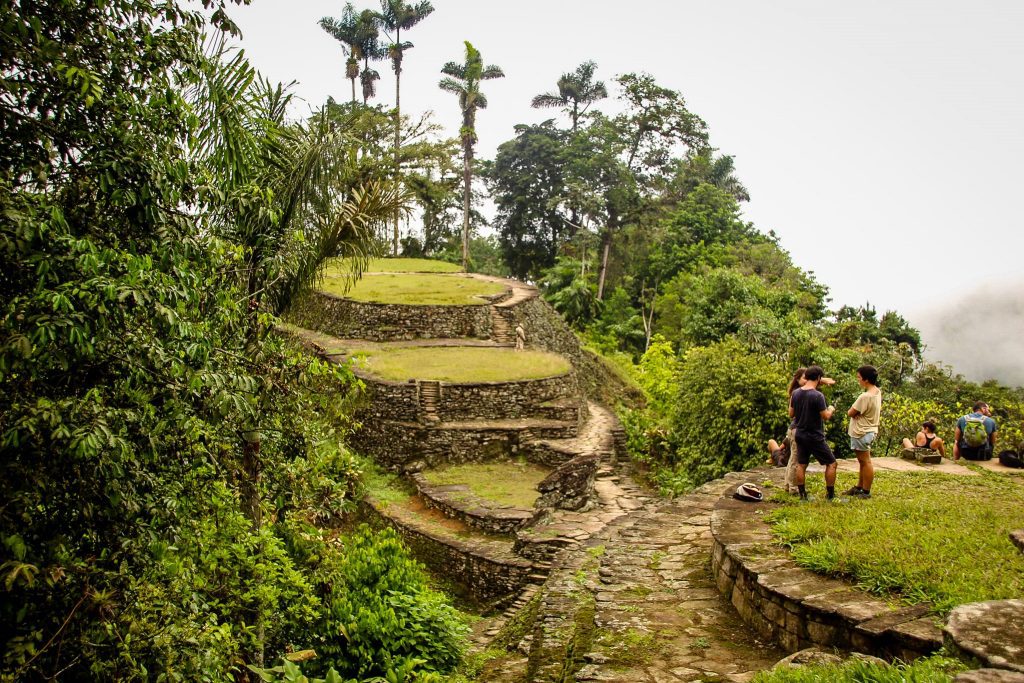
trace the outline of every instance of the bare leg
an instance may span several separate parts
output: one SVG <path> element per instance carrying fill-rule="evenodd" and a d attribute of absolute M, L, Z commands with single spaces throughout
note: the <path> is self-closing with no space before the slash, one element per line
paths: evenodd
<path fill-rule="evenodd" d="M 932 442 L 932 449 L 938 452 L 941 456 L 945 457 L 946 453 L 945 454 L 944 441 L 940 438 L 936 437 Z"/>
<path fill-rule="evenodd" d="M 807 465 L 798 463 L 795 468 L 795 481 L 798 486 L 805 484 L 805 479 L 806 469 Z M 833 473 L 833 481 L 835 477 L 834 470 Z M 827 471 L 826 474 L 827 477 Z"/>
<path fill-rule="evenodd" d="M 912 441 L 908 438 L 903 438 L 902 443 L 903 448 L 909 450 L 915 448 L 915 446 Z"/>
<path fill-rule="evenodd" d="M 865 491 L 870 491 L 873 482 L 874 472 L 874 468 L 869 451 L 855 451 L 859 466 L 859 474 L 858 487 Z"/>
<path fill-rule="evenodd" d="M 837 463 L 833 462 L 833 463 L 827 466 L 825 470 L 825 480 L 826 486 L 830 487 L 834 487 L 837 475 Z"/>
<path fill-rule="evenodd" d="M 770 455 L 774 454 L 774 452 L 780 449 L 780 445 L 773 439 L 769 439 L 768 446 L 768 450 Z"/>

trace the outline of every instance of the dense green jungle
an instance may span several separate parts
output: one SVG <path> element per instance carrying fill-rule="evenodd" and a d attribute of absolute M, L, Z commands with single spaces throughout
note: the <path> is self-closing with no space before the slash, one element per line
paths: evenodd
<path fill-rule="evenodd" d="M 830 398 L 847 406 L 859 391 L 853 371 L 865 362 L 878 366 L 887 398 L 882 435 L 894 444 L 929 416 L 946 428 L 977 397 L 993 404 L 1004 442 L 1020 442 L 1024 391 L 991 381 L 979 385 L 922 358 L 922 337 L 898 312 L 846 307 L 831 311 L 827 285 L 794 265 L 780 241 L 742 218 L 748 194 L 728 155 L 716 149 L 708 126 L 678 93 L 639 72 L 601 81 L 595 64 L 572 65 L 532 106 L 551 109 L 551 120 L 519 127 L 490 160 L 474 158 L 476 116 L 486 116 L 486 81 L 504 75 L 471 44 L 451 46 L 465 58 L 442 67 L 439 86 L 459 101 L 459 138 L 447 140 L 430 117 L 374 103 L 377 61 L 401 74 L 406 32 L 430 16 L 431 4 L 384 0 L 381 11 L 352 7 L 321 25 L 345 47 L 352 96 L 326 102 L 302 121 L 291 118 L 289 89 L 263 78 L 232 45 L 238 36 L 227 0 L 187 3 L 150 0 L 41 1 L 0 6 L 0 615 L 0 680 L 266 680 L 299 675 L 286 653 L 316 650 L 301 672 L 332 681 L 439 681 L 466 678 L 467 618 L 391 532 L 375 531 L 352 521 L 370 463 L 345 445 L 361 384 L 347 368 L 313 358 L 274 330 L 296 295 L 317 284 L 326 260 L 340 256 L 357 272 L 372 256 L 401 255 L 462 263 L 468 270 L 532 281 L 586 344 L 640 389 L 615 406 L 627 429 L 631 454 L 651 485 L 671 497 L 720 475 L 764 462 L 766 440 L 785 434 L 786 387 L 796 367 L 819 363 L 837 381 Z M 407 220 L 422 229 L 402 235 L 398 227 Z M 482 211 L 487 197 L 496 211 L 490 223 Z"/>

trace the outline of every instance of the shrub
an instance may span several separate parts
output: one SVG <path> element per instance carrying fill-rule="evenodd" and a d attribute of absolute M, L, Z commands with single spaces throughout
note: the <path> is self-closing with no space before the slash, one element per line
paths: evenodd
<path fill-rule="evenodd" d="M 421 565 L 410 557 L 396 532 L 389 529 L 376 533 L 362 525 L 356 532 L 344 539 L 344 551 L 327 560 L 320 573 L 325 607 L 320 621 L 310 635 L 310 642 L 321 656 L 317 665 L 335 667 L 343 676 L 358 677 L 384 676 L 388 671 L 406 667 L 414 660 L 420 660 L 418 671 L 448 673 L 461 659 L 467 629 L 445 596 L 429 588 L 427 575 Z"/>

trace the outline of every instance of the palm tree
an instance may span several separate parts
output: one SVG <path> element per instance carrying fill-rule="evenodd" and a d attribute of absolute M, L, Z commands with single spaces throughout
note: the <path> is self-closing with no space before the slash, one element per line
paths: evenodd
<path fill-rule="evenodd" d="M 558 93 L 547 93 L 535 96 L 530 104 L 535 108 L 552 108 L 559 107 L 566 108 L 572 121 L 573 133 L 577 131 L 579 118 L 583 115 L 590 104 L 609 96 L 603 81 L 594 81 L 593 77 L 596 69 L 596 62 L 588 61 L 582 64 L 573 72 L 563 74 L 557 82 Z"/>
<path fill-rule="evenodd" d="M 388 57 L 392 60 L 392 64 L 396 77 L 394 152 L 395 178 L 399 176 L 399 154 L 401 130 L 400 84 L 404 51 L 414 46 L 411 42 L 401 40 L 401 32 L 412 28 L 435 10 L 428 0 L 423 0 L 413 5 L 408 4 L 403 0 L 381 0 L 382 10 L 377 16 L 387 38 L 390 42 L 387 48 Z M 399 243 L 398 215 L 395 215 L 393 227 L 393 255 L 397 256 Z"/>
<path fill-rule="evenodd" d="M 480 81 L 505 77 L 500 67 L 493 65 L 484 66 L 480 52 L 468 41 L 465 41 L 465 61 L 462 65 L 455 62 L 447 62 L 441 71 L 446 77 L 440 80 L 439 87 L 443 90 L 458 96 L 463 118 L 460 134 L 463 150 L 463 181 L 464 187 L 463 208 L 462 265 L 464 269 L 468 269 L 468 250 L 473 151 L 476 140 L 475 121 L 477 109 L 487 108 L 487 99 L 480 89 Z"/>
<path fill-rule="evenodd" d="M 351 82 L 351 102 L 356 103 L 356 95 L 355 82 L 359 75 L 359 18 L 360 18 L 351 2 L 345 4 L 341 19 L 326 17 L 320 18 L 319 25 L 342 44 L 343 53 L 347 56 L 346 62 L 345 75 Z"/>
<path fill-rule="evenodd" d="M 379 79 L 379 74 L 369 66 L 370 61 L 383 59 L 387 54 L 385 49 L 379 43 L 379 19 L 377 13 L 367 9 L 360 12 L 356 21 L 357 54 L 363 59 L 363 70 L 360 78 L 362 86 L 363 103 L 367 105 L 367 100 L 376 95 L 375 81 Z"/>

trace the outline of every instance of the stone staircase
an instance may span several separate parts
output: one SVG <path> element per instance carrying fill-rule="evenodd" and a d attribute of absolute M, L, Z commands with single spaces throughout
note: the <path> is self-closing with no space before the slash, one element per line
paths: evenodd
<path fill-rule="evenodd" d="M 428 423 L 437 423 L 441 421 L 438 415 L 438 406 L 441 399 L 441 386 L 439 381 L 433 381 L 421 380 L 417 382 L 418 394 L 422 419 Z"/>
<path fill-rule="evenodd" d="M 505 346 L 514 346 L 516 341 L 514 328 L 502 312 L 502 308 L 492 304 L 490 307 L 491 325 L 492 323 L 491 339 L 497 344 Z"/>

